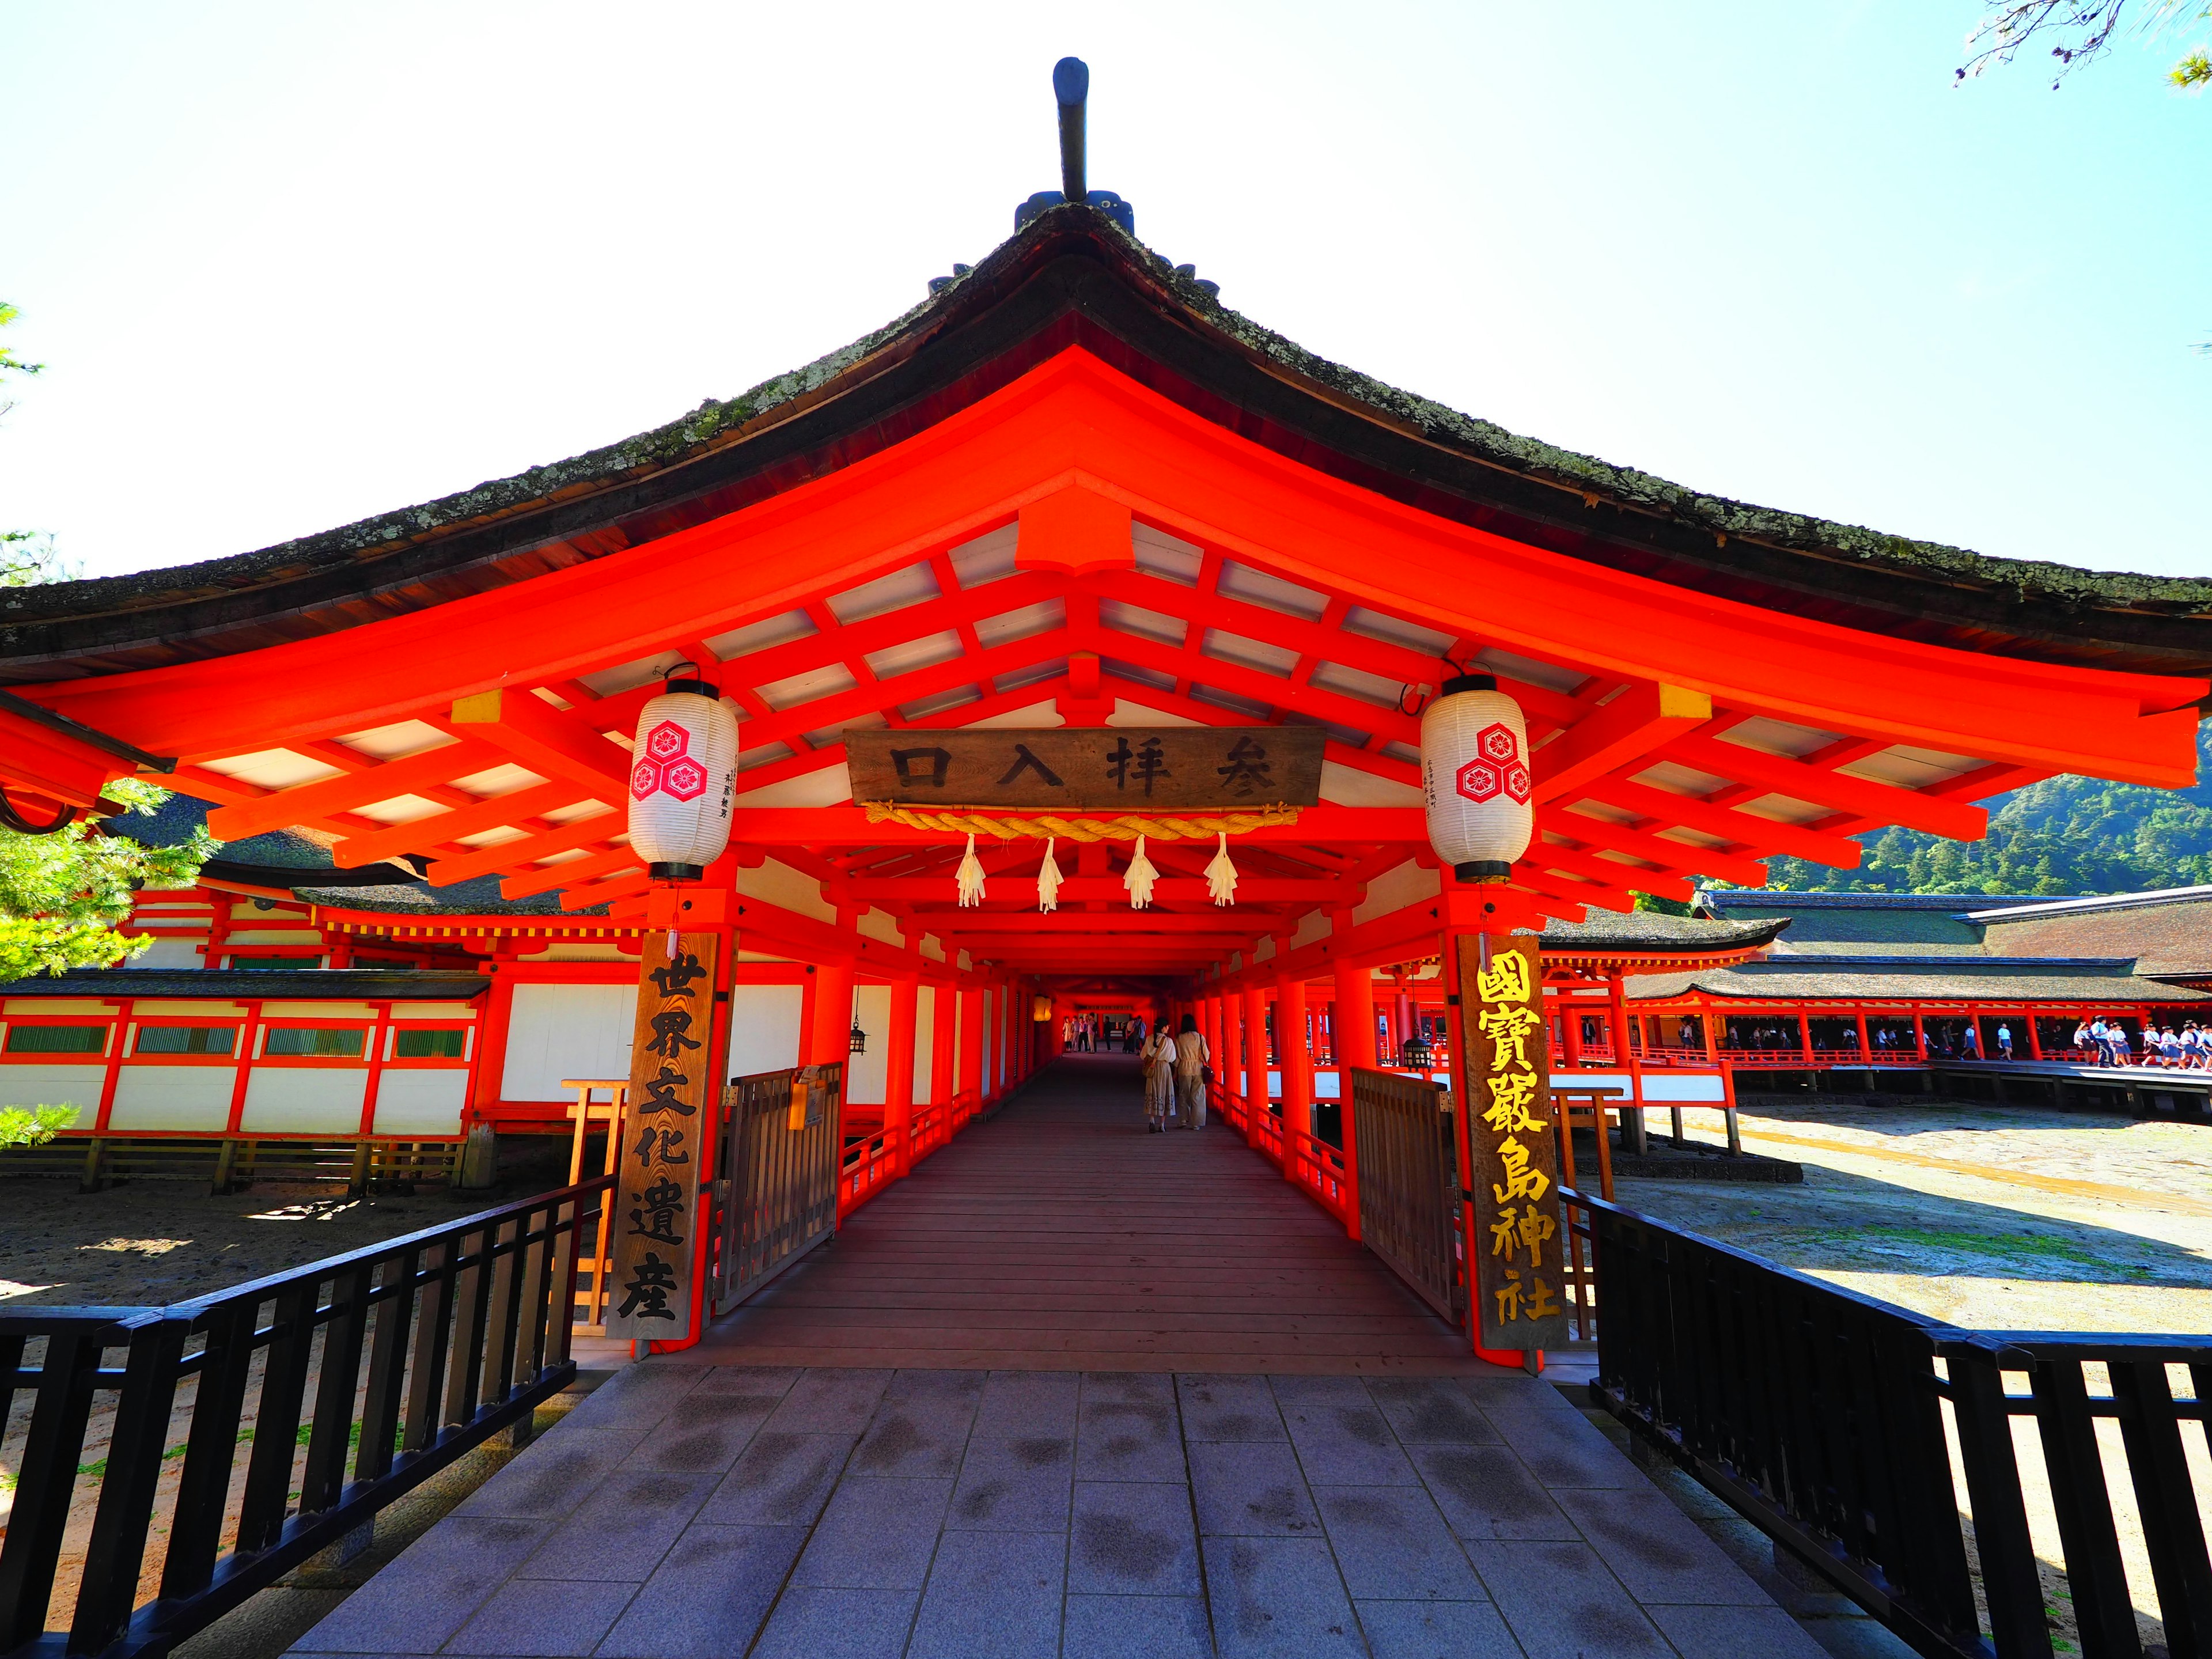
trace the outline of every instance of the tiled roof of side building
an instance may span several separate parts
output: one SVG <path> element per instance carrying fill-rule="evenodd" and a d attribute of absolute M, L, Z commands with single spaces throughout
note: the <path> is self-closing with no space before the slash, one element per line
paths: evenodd
<path fill-rule="evenodd" d="M 301 830 L 280 829 L 223 845 L 202 872 L 209 881 L 289 889 L 305 902 L 330 908 L 425 915 L 605 916 L 606 905 L 564 911 L 558 890 L 511 900 L 501 896 L 500 877 L 484 876 L 441 887 L 405 878 L 404 866 L 389 861 L 347 870 L 336 867 L 327 846 Z M 107 832 L 152 846 L 179 846 L 204 823 L 212 804 L 180 793 L 173 795 L 150 815 L 130 814 L 102 821 Z"/>
<path fill-rule="evenodd" d="M 143 574 L 7 590 L 0 612 L 0 678 L 21 683 L 127 671 L 335 631 L 599 557 L 772 494 L 779 475 L 810 476 L 900 441 L 1074 343 L 1212 420 L 1365 487 L 1571 556 L 1698 591 L 1905 637 L 2055 661 L 2184 675 L 2212 669 L 2212 580 L 2108 573 L 2008 559 L 1729 500 L 1528 438 L 1322 359 L 1239 315 L 1098 211 L 1078 204 L 1054 208 L 890 325 L 727 401 L 710 400 L 670 424 L 572 459 L 258 551 Z"/>
<path fill-rule="evenodd" d="M 1788 917 L 1757 921 L 1712 920 L 1643 911 L 1625 913 L 1589 910 L 1582 922 L 1550 921 L 1540 934 L 1542 948 L 1547 951 L 1614 950 L 1650 952 L 1738 950 L 1767 945 L 1792 924 Z"/>

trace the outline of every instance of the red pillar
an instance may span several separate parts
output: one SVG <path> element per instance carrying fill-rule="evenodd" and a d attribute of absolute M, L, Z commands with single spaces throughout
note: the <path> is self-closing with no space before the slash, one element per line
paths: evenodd
<path fill-rule="evenodd" d="M 1246 1101 L 1250 1120 L 1252 1145 L 1262 1145 L 1261 1125 L 1270 1115 L 1269 1070 L 1270 1061 L 1267 1029 L 1266 993 L 1259 984 L 1249 984 L 1243 995 L 1243 1045 Z"/>
<path fill-rule="evenodd" d="M 957 988 L 948 981 L 933 986 L 930 1102 L 943 1115 L 954 1091 L 957 1021 Z"/>
<path fill-rule="evenodd" d="M 1304 979 L 1284 974 L 1276 981 L 1277 1057 L 1282 1074 L 1284 1173 L 1288 1180 L 1301 1181 L 1308 1156 L 1306 1138 L 1311 1132 L 1312 1070 L 1307 1030 L 1307 993 Z"/>
<path fill-rule="evenodd" d="M 810 1064 L 831 1064 L 850 1060 L 850 1033 L 854 1015 L 854 965 L 850 959 L 819 962 L 816 969 L 811 1040 L 804 1062 Z"/>
<path fill-rule="evenodd" d="M 959 1035 L 957 1091 L 974 1096 L 980 1108 L 982 1097 L 982 994 L 980 988 L 962 988 L 957 993 Z"/>
<path fill-rule="evenodd" d="M 1332 1037 L 1338 1069 L 1340 1109 L 1347 1195 L 1346 1229 L 1352 1239 L 1360 1238 L 1358 1191 L 1358 1128 L 1353 1107 L 1351 1073 L 1353 1068 L 1376 1070 L 1376 1035 L 1371 970 L 1340 962 L 1335 967 Z"/>
<path fill-rule="evenodd" d="M 905 1176 L 912 1167 L 911 1131 L 919 981 L 917 975 L 902 975 L 891 980 L 890 1029 L 886 1040 L 886 1073 L 884 1119 L 885 1137 L 894 1149 L 894 1176 Z"/>

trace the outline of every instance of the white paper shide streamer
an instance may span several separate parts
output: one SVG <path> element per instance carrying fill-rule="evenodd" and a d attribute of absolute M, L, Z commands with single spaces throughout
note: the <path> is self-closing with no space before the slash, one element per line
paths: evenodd
<path fill-rule="evenodd" d="M 975 850 L 975 836 L 971 834 L 967 836 L 965 853 L 956 872 L 959 908 L 974 908 L 979 906 L 985 895 L 985 872 Z"/>
<path fill-rule="evenodd" d="M 715 687 L 701 680 L 679 678 L 668 681 L 663 692 L 647 702 L 639 715 L 633 750 L 627 818 L 630 843 L 655 880 L 696 880 L 728 845 L 739 738 L 737 716 Z"/>
<path fill-rule="evenodd" d="M 1139 836 L 1136 842 L 1134 854 L 1124 874 L 1124 886 L 1130 896 L 1131 908 L 1138 909 L 1148 908 L 1158 872 L 1146 854 L 1146 837 Z"/>
<path fill-rule="evenodd" d="M 1058 891 L 1063 878 L 1054 855 L 1054 837 L 1049 837 L 1037 878 L 1039 910 L 1048 914 L 1056 910 Z"/>
<path fill-rule="evenodd" d="M 1239 877 L 1237 870 L 1227 852 L 1225 831 L 1219 835 L 1217 853 L 1205 868 L 1210 896 L 1216 906 L 1233 906 Z"/>
<path fill-rule="evenodd" d="M 1420 739 L 1428 835 L 1437 854 L 1463 881 L 1504 880 L 1530 844 L 1533 825 L 1533 785 L 1525 723 L 1520 706 L 1486 675 L 1461 675 L 1449 679 L 1422 716 Z"/>

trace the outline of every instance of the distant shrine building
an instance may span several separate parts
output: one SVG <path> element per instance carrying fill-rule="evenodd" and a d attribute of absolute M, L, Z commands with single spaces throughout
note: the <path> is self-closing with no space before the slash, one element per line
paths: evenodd
<path fill-rule="evenodd" d="M 1213 286 L 1135 239 L 1126 204 L 1032 203 L 1014 237 L 880 331 L 738 398 L 602 450 L 279 547 L 143 574 L 9 591 L 0 629 L 0 785 L 25 822 L 94 811 L 110 779 L 143 775 L 179 792 L 161 817 L 114 821 L 115 834 L 176 840 L 203 819 L 224 848 L 191 889 L 141 894 L 129 927 L 155 943 L 125 967 L 0 987 L 0 1101 L 79 1107 L 64 1152 L 227 1147 L 267 1167 L 289 1146 L 431 1170 L 495 1133 L 569 1133 L 583 1085 L 699 1118 L 731 1078 L 836 1065 L 848 1203 L 892 1179 L 1060 1049 L 1074 1015 L 1196 1022 L 1254 1143 L 1319 1195 L 1357 1177 L 1342 1109 L 1347 1068 L 1413 1069 L 1467 1087 L 1474 1010 L 1529 1060 L 1525 1086 L 1617 1078 L 1621 1104 L 1724 1101 L 1739 1073 L 1914 1068 L 2009 1030 L 2017 1060 L 2067 1050 L 2081 1017 L 2181 1023 L 2212 1004 L 2203 891 L 2087 902 L 1768 893 L 1769 855 L 1854 867 L 1870 829 L 1979 837 L 1985 798 L 2065 771 L 2171 787 L 2192 782 L 2212 638 L 2197 585 L 2002 561 L 1720 499 L 1520 437 L 1317 358 L 1223 306 Z M 1511 950 L 1538 963 L 1539 1039 L 1514 1011 Z M 704 836 L 700 862 L 638 844 L 653 801 L 656 836 Z M 1693 907 L 1686 918 L 1637 912 L 1638 892 Z M 702 748 L 734 720 L 733 763 Z"/>

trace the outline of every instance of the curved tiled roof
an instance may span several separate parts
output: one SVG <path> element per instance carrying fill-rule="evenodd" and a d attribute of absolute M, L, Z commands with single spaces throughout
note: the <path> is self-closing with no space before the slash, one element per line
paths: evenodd
<path fill-rule="evenodd" d="M 1093 208 L 1073 204 L 1042 212 L 987 258 L 882 330 L 726 401 L 710 401 L 669 424 L 577 457 L 292 542 L 195 565 L 0 592 L 0 679 L 30 683 L 204 658 L 337 630 L 583 562 L 716 516 L 898 441 L 1071 345 L 1082 344 L 1139 380 L 1249 438 L 1378 492 L 1537 546 L 1688 588 L 1892 635 L 2055 661 L 2184 675 L 2212 672 L 2212 581 L 2109 574 L 2012 560 L 1732 501 L 1525 437 L 1321 358 L 1239 315 Z"/>

